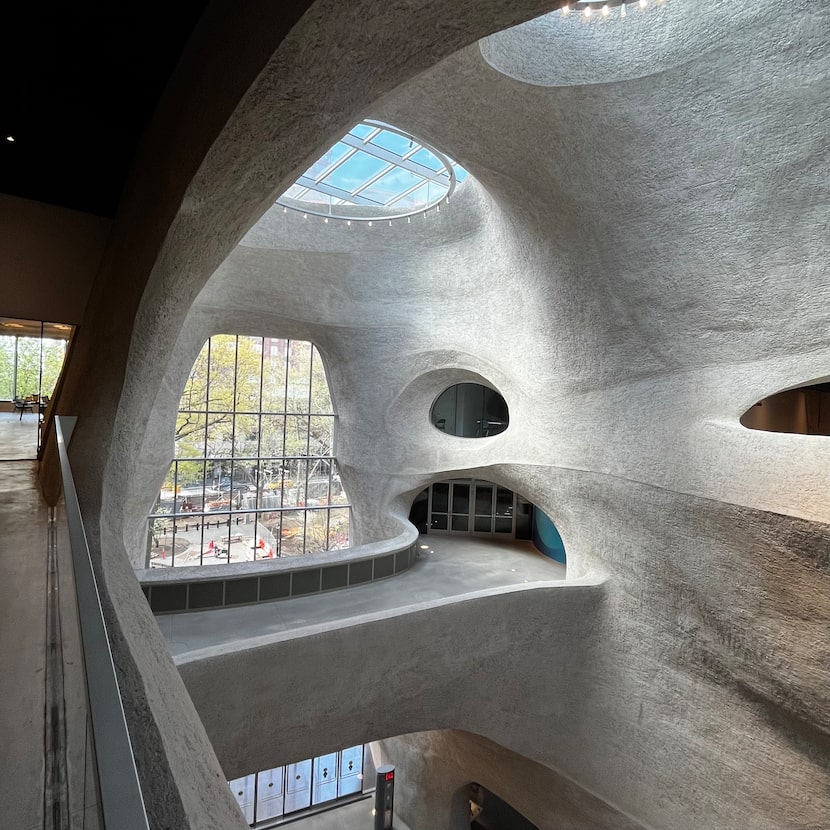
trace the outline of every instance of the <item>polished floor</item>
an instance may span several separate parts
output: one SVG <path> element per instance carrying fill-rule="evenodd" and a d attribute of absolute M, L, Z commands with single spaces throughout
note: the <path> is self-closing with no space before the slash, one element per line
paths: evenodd
<path fill-rule="evenodd" d="M 38 422 L 39 417 L 37 413 L 24 413 L 21 420 L 19 413 L 9 412 L 0 412 L 0 461 L 34 460 L 37 456 Z"/>
<path fill-rule="evenodd" d="M 385 580 L 332 592 L 246 606 L 159 616 L 157 620 L 175 660 L 187 660 L 189 654 L 206 649 L 240 647 L 243 641 L 324 624 L 338 624 L 357 617 L 411 607 L 426 602 L 456 598 L 478 591 L 496 589 L 512 585 L 565 580 L 565 567 L 541 554 L 528 542 L 497 542 L 484 538 L 465 536 L 425 536 L 420 543 L 428 547 L 408 571 Z"/>
<path fill-rule="evenodd" d="M 68 541 L 60 509 L 50 536 L 49 511 L 41 495 L 32 461 L 5 461 L 0 467 L 0 661 L 4 671 L 0 672 L 0 827 L 21 830 L 43 830 L 44 824 L 44 795 L 48 764 L 50 772 L 60 767 L 66 798 L 60 802 L 63 817 L 90 830 L 96 828 L 97 798 L 91 786 L 91 766 L 81 652 Z M 45 750 L 45 716 L 47 681 L 55 688 L 55 676 L 47 677 L 50 664 L 47 647 L 47 600 L 54 595 L 64 666 L 59 682 L 58 708 L 51 712 L 60 724 L 66 750 L 61 751 L 56 765 Z M 51 589 L 47 589 L 48 553 L 51 537 L 57 556 L 57 578 Z"/>
<path fill-rule="evenodd" d="M 282 825 L 288 827 L 292 830 L 372 830 L 374 821 L 371 812 L 374 803 L 373 798 L 367 799 L 339 807 Z M 396 816 L 393 821 L 394 830 L 409 830 L 408 826 L 401 819 Z"/>

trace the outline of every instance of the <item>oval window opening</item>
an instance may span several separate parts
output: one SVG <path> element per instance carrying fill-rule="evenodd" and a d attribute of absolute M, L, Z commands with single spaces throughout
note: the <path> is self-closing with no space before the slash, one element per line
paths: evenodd
<path fill-rule="evenodd" d="M 431 413 L 431 421 L 436 428 L 451 435 L 468 438 L 481 438 L 497 435 L 507 428 L 509 421 L 508 407 L 502 395 L 493 389 L 476 383 L 461 383 L 448 388 L 439 396 L 433 405 Z"/>
<path fill-rule="evenodd" d="M 787 390 L 770 396 L 754 404 L 740 419 L 741 424 L 749 429 L 796 434 L 815 435 L 830 435 L 830 382 L 824 382 Z"/>

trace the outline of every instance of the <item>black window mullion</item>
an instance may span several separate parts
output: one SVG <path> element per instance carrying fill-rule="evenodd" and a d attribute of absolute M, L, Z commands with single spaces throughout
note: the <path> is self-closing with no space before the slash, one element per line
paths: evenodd
<path fill-rule="evenodd" d="M 305 450 L 306 461 L 305 478 L 305 503 L 308 507 L 309 478 L 310 478 L 310 445 L 312 394 L 312 390 L 314 363 L 314 345 L 310 343 L 309 369 L 307 403 L 306 411 L 305 415 L 307 424 Z M 303 553 L 307 553 L 308 510 L 306 511 L 304 527 L 303 544 Z"/>
<path fill-rule="evenodd" d="M 174 466 L 173 489 L 172 533 L 171 558 L 171 567 L 175 567 L 175 550 L 177 527 L 176 515 L 177 513 L 177 499 L 179 487 L 178 484 L 178 460 L 174 460 Z"/>
<path fill-rule="evenodd" d="M 204 415 L 204 427 L 202 473 L 202 481 L 200 535 L 200 565 L 204 565 L 205 531 L 205 513 L 207 466 L 207 457 L 209 424 L 208 415 L 209 409 L 212 366 L 211 354 L 212 350 L 212 337 L 207 340 L 207 365 L 203 415 Z"/>
<path fill-rule="evenodd" d="M 259 381 L 259 399 L 257 427 L 257 458 L 255 470 L 255 484 L 256 488 L 255 503 L 256 508 L 260 507 L 260 490 L 261 478 L 260 473 L 262 450 L 262 420 L 263 416 L 262 412 L 264 380 L 265 358 L 265 337 L 260 339 L 260 358 Z M 256 515 L 254 526 L 254 534 L 256 534 L 256 522 L 259 520 Z"/>
<path fill-rule="evenodd" d="M 229 462 L 229 474 L 227 520 L 228 529 L 227 534 L 227 547 L 228 551 L 227 562 L 230 563 L 231 556 L 230 551 L 232 528 L 233 486 L 235 478 L 235 460 L 236 418 L 238 387 L 239 349 L 239 334 L 234 337 L 234 358 L 231 415 L 231 442 L 230 457 L 225 459 L 225 463 Z M 219 488 L 221 497 L 221 474 L 220 472 Z"/>

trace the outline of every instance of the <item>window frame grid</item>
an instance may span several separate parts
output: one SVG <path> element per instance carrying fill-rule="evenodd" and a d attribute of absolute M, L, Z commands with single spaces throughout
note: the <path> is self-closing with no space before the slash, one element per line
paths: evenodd
<path fill-rule="evenodd" d="M 193 524 L 199 540 L 188 535 L 188 551 L 198 547 L 198 565 L 211 564 L 207 550 L 223 549 L 230 560 L 231 545 L 240 540 L 233 527 L 253 525 L 253 540 L 257 539 L 257 523 L 266 528 L 279 541 L 272 555 L 281 556 L 288 513 L 299 519 L 298 526 L 299 548 L 287 555 L 303 555 L 332 549 L 332 510 L 347 511 L 348 529 L 351 525 L 351 506 L 339 480 L 335 450 L 337 423 L 323 358 L 315 344 L 308 341 L 238 335 L 216 335 L 208 339 L 193 364 L 205 368 L 203 408 L 192 407 L 193 395 L 183 391 L 181 400 L 190 404 L 177 413 L 199 417 L 201 455 L 183 454 L 178 437 L 165 481 L 173 488 L 161 488 L 148 518 L 147 565 L 177 566 L 176 542 Z M 259 351 L 256 396 L 263 407 L 267 342 L 270 358 L 283 362 L 282 407 L 265 410 L 237 409 L 240 398 L 240 340 L 251 341 Z M 214 337 L 225 337 L 232 346 L 232 375 L 223 385 L 230 386 L 230 406 L 217 406 L 210 396 L 215 365 Z M 282 454 L 272 451 L 263 456 L 263 415 L 282 418 Z M 256 454 L 246 452 L 236 455 L 239 416 L 256 418 Z M 262 462 L 279 464 L 278 506 L 264 506 Z M 211 416 L 229 416 L 229 438 L 222 441 L 231 451 L 210 455 Z M 331 420 L 326 431 L 327 454 L 311 455 L 312 418 Z M 288 454 L 288 417 L 304 418 L 304 449 Z M 309 504 L 311 474 L 325 465 L 326 473 L 313 477 L 326 479 L 325 504 Z M 326 511 L 320 529 L 323 535 L 321 551 L 308 551 L 310 519 Z M 313 411 L 315 380 L 325 383 L 326 400 L 320 411 Z M 291 378 L 292 354 L 297 351 L 302 374 L 299 387 Z M 256 492 L 252 508 L 236 481 L 249 481 Z M 195 492 L 182 496 L 182 506 L 193 497 L 201 507 L 181 510 L 178 503 L 182 489 L 194 488 Z M 197 483 L 181 472 L 184 464 L 200 464 Z M 297 504 L 286 504 L 286 481 L 292 485 Z M 343 502 L 332 502 L 335 477 Z M 226 524 L 228 533 L 206 534 L 213 525 L 218 529 Z M 288 478 L 293 461 L 298 469 L 301 479 Z M 285 356 L 272 357 L 275 341 Z M 187 383 L 199 376 L 191 370 Z M 209 507 L 209 497 L 214 496 L 215 507 Z M 172 504 L 169 511 L 162 507 L 164 501 Z M 305 411 L 297 412 L 297 400 Z M 295 402 L 289 407 L 289 392 Z M 170 545 L 169 563 L 165 552 Z M 308 358 L 301 353 L 308 347 Z"/>

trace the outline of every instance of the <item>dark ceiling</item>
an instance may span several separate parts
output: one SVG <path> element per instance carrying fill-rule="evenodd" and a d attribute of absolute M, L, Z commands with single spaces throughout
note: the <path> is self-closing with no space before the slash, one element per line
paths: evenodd
<path fill-rule="evenodd" d="M 179 0 L 136 2 L 21 2 L 3 12 L 4 37 L 0 54 L 2 101 L 0 105 L 0 192 L 109 217 L 114 216 L 136 146 L 207 0 Z"/>

